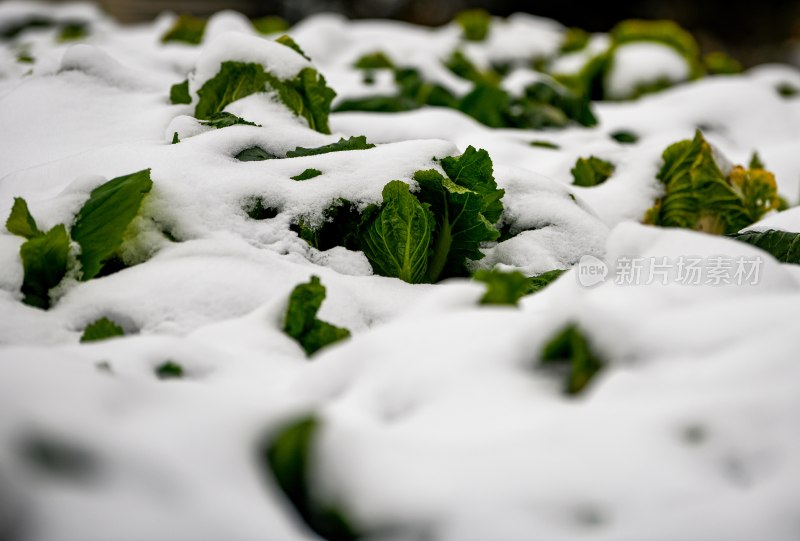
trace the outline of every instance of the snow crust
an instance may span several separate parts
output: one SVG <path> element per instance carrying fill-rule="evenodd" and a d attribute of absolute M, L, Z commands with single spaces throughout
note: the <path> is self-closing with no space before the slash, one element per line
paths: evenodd
<path fill-rule="evenodd" d="M 606 79 L 606 88 L 609 93 L 610 97 L 620 99 L 630 96 L 639 85 L 654 81 L 666 81 L 670 83 L 674 83 L 688 80 L 690 73 L 690 68 L 687 61 L 673 48 L 664 44 L 643 42 L 620 45 L 615 51 L 611 70 Z"/>
<path fill-rule="evenodd" d="M 428 29 L 387 21 L 352 21 L 325 14 L 305 20 L 289 32 L 313 61 L 253 33 L 237 13 L 217 14 L 201 47 L 158 43 L 174 15 L 138 27 L 120 27 L 88 8 L 78 11 L 98 28 L 82 45 L 53 44 L 50 33 L 25 38 L 38 62 L 23 72 L 5 43 L 0 60 L 0 216 L 7 216 L 15 197 L 24 197 L 41 229 L 72 221 L 93 188 L 116 176 L 150 167 L 154 185 L 138 224 L 142 241 L 126 245 L 127 257 L 143 263 L 89 282 L 66 280 L 49 312 L 21 304 L 20 237 L 0 232 L 0 538 L 49 541 L 316 540 L 260 468 L 255 445 L 287 421 L 313 412 L 321 421 L 312 485 L 380 541 L 532 541 L 585 540 L 788 541 L 800 538 L 800 367 L 799 363 L 800 272 L 732 239 L 637 224 L 662 189 L 655 177 L 663 149 L 699 128 L 730 163 L 746 163 L 756 149 L 791 204 L 800 198 L 800 100 L 780 98 L 775 84 L 800 82 L 800 71 L 787 66 L 765 66 L 738 76 L 703 79 L 630 102 L 596 103 L 599 126 L 549 131 L 489 129 L 457 111 L 430 107 L 403 113 L 339 113 L 331 115 L 332 136 L 314 132 L 268 94 L 253 94 L 225 109 L 260 125 L 211 129 L 193 120 L 193 105 L 170 105 L 169 87 L 189 76 L 194 91 L 228 60 L 258 62 L 283 79 L 313 64 L 343 98 L 367 95 L 352 62 L 376 49 L 460 94 L 467 86 L 440 65 L 460 41 L 456 26 Z M 506 210 L 501 222 L 515 237 L 487 246 L 476 268 L 518 269 L 528 274 L 573 268 L 516 308 L 479 306 L 484 286 L 466 279 L 421 286 L 375 275 L 364 255 L 340 247 L 320 253 L 289 229 L 299 217 L 318 224 L 330 203 L 343 197 L 362 208 L 379 201 L 387 181 L 412 182 L 414 171 L 440 167 L 434 159 L 457 154 L 470 145 L 489 151 Z M 757 285 L 623 285 L 614 280 L 622 258 L 677 258 L 682 256 L 763 258 Z M 568 323 L 577 323 L 609 364 L 581 397 L 564 396 L 561 379 L 537 364 L 545 341 Z M 307 359 L 301 347 L 281 331 L 288 294 L 313 274 L 328 288 L 319 318 L 350 329 L 354 336 Z M 513 62 L 557 51 L 564 28 L 551 21 L 516 15 L 495 28 L 486 44 L 470 44 L 469 53 L 486 62 Z M 658 45 L 621 46 L 611 84 L 622 93 L 652 69 L 676 81 L 687 77 L 682 58 Z M 26 443 L 43 438 L 77 448 L 92 458 L 88 474 L 60 478 L 36 466 L 24 452 Z M 233 156 L 253 145 L 280 156 L 297 147 L 315 147 L 364 134 L 375 149 L 242 163 Z M 590 188 L 572 187 L 570 170 L 578 158 L 592 155 L 612 161 L 617 169 L 605 184 Z M 105 315 L 122 324 L 128 336 L 87 345 L 77 343 L 85 325 Z M 580 285 L 577 264 L 587 254 L 607 264 L 609 279 L 591 289 Z M 800 214 L 791 208 L 750 227 L 800 232 Z M 0 5 L 0 26 L 43 7 L 11 2 Z M 273 219 L 251 220 L 243 207 L 254 196 L 279 211 Z M 153 370 L 166 359 L 181 363 L 187 375 L 181 380 L 161 381 Z M 508 89 L 523 87 L 536 73 L 517 66 Z M 637 144 L 621 145 L 609 136 L 620 129 L 639 135 Z M 312 167 L 323 175 L 300 183 L 290 178 Z M 558 150 L 529 145 L 538 139 L 553 142 Z M 394 84 L 378 77 L 381 90 Z"/>

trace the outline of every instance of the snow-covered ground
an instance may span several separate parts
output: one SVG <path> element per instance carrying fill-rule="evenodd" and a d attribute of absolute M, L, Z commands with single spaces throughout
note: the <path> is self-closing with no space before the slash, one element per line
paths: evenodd
<path fill-rule="evenodd" d="M 121 28 L 87 6 L 40 10 L 41 14 L 92 20 L 91 33 L 78 43 L 57 43 L 53 29 L 32 30 L 0 46 L 0 216 L 7 217 L 16 197 L 24 197 L 41 230 L 72 222 L 93 189 L 112 178 L 149 168 L 153 183 L 124 254 L 128 269 L 86 282 L 70 273 L 53 292 L 53 307 L 46 311 L 23 303 L 22 237 L 2 231 L 0 243 L 0 540 L 105 541 L 301 540 L 318 538 L 304 525 L 267 470 L 259 450 L 286 423 L 312 414 L 317 420 L 309 482 L 315 497 L 341 510 L 366 539 L 379 541 L 738 540 L 790 541 L 800 537 L 800 268 L 730 238 L 639 224 L 663 188 L 656 178 L 664 148 L 701 130 L 724 163 L 746 164 L 756 150 L 792 206 L 800 200 L 800 99 L 781 96 L 775 86 L 800 86 L 800 71 L 787 66 L 761 66 L 739 75 L 707 77 L 631 101 L 595 102 L 598 126 L 543 130 L 489 128 L 455 109 L 428 107 L 396 113 L 346 112 L 330 114 L 331 135 L 316 132 L 269 93 L 255 93 L 230 104 L 225 110 L 256 124 L 213 129 L 194 119 L 194 104 L 171 105 L 170 87 L 188 77 L 192 95 L 229 60 L 260 63 L 282 80 L 314 65 L 342 100 L 395 89 L 394 80 L 382 76 L 369 88 L 352 62 L 378 50 L 460 96 L 472 86 L 441 64 L 462 39 L 455 24 L 432 30 L 389 21 L 351 22 L 330 14 L 309 18 L 288 31 L 311 61 L 255 32 L 246 17 L 226 11 L 210 19 L 200 46 L 159 42 L 175 16 Z M 569 268 L 556 282 L 513 307 L 480 305 L 486 285 L 465 278 L 418 285 L 375 274 L 365 254 L 340 246 L 320 252 L 289 228 L 299 220 L 319 224 L 331 202 L 343 197 L 362 209 L 381 200 L 383 186 L 395 179 L 414 185 L 414 171 L 439 168 L 437 159 L 462 153 L 469 145 L 489 151 L 505 206 L 502 221 L 516 236 L 486 245 L 474 268 L 518 269 L 529 276 Z M 556 55 L 565 29 L 553 21 L 519 15 L 498 23 L 489 40 L 463 46 L 477 66 Z M 281 330 L 291 289 L 316 274 L 328 291 L 318 318 L 351 330 L 352 336 L 308 358 L 300 345 Z M 674 260 L 696 257 L 708 273 L 715 258 L 760 260 L 757 279 L 741 285 L 707 281 L 694 285 L 652 279 L 626 284 L 624 261 Z M 567 324 L 577 324 L 606 365 L 581 395 L 565 395 L 561 376 L 540 366 L 542 347 Z M 683 80 L 689 73 L 672 50 L 650 44 L 622 46 L 608 85 L 621 95 L 646 76 Z M 242 163 L 233 157 L 254 145 L 276 155 L 364 134 L 374 149 Z M 570 171 L 578 158 L 592 155 L 615 163 L 615 173 L 599 187 L 573 187 Z M 118 322 L 127 336 L 80 345 L 84 327 L 103 316 Z M 800 232 L 800 212 L 771 213 L 751 228 Z M 256 196 L 278 211 L 270 220 L 249 219 L 242 202 Z M 37 9 L 32 3 L 0 4 L 0 28 Z M 608 269 L 605 281 L 588 288 L 577 264 L 582 259 Z M 167 360 L 183 366 L 182 379 L 160 379 L 155 372 Z M 621 144 L 609 135 L 624 129 L 639 136 L 637 143 Z M 323 173 L 302 183 L 291 179 L 309 168 Z M 516 78 L 536 77 L 530 68 L 517 68 Z M 36 63 L 17 61 L 22 46 Z M 542 139 L 558 149 L 530 145 Z"/>

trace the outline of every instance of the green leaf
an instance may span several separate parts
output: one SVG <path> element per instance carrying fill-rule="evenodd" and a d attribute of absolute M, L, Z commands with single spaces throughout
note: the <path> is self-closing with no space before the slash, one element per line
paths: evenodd
<path fill-rule="evenodd" d="M 156 375 L 159 379 L 179 379 L 183 377 L 184 373 L 183 367 L 179 364 L 169 360 L 167 360 L 156 367 L 155 371 Z"/>
<path fill-rule="evenodd" d="M 321 349 L 333 343 L 349 337 L 350 333 L 347 329 L 338 327 L 315 318 L 327 293 L 318 276 L 312 276 L 310 282 L 296 286 L 290 296 L 284 323 L 284 332 L 298 342 L 309 356 Z"/>
<path fill-rule="evenodd" d="M 46 234 L 34 237 L 22 244 L 20 254 L 23 264 L 24 275 L 22 289 L 24 303 L 38 308 L 47 309 L 51 306 L 49 293 L 51 289 L 57 286 L 67 273 L 70 240 L 64 225 L 58 225 L 49 230 Z"/>
<path fill-rule="evenodd" d="M 297 175 L 290 177 L 293 180 L 298 181 L 302 181 L 311 179 L 321 175 L 323 173 L 316 169 L 312 168 L 308 168 L 301 173 Z"/>
<path fill-rule="evenodd" d="M 331 103 L 336 94 L 332 89 L 327 86 L 325 78 L 313 68 L 304 68 L 295 78 L 285 82 L 276 88 L 282 101 L 295 113 L 306 120 L 310 128 L 322 133 L 329 134 L 330 130 L 328 122 Z"/>
<path fill-rule="evenodd" d="M 574 395 L 580 393 L 591 381 L 597 373 L 603 369 L 605 363 L 591 348 L 589 342 L 577 326 L 573 324 L 567 326 L 550 339 L 544 346 L 542 354 L 542 365 L 558 367 L 566 372 L 566 378 L 564 390 L 567 394 Z"/>
<path fill-rule="evenodd" d="M 515 99 L 512 105 L 517 112 L 509 112 L 512 127 L 535 129 L 552 127 L 556 128 L 565 126 L 571 121 L 589 127 L 597 124 L 597 120 L 592 111 L 589 97 L 586 93 L 576 92 L 552 79 L 545 78 L 526 86 L 524 96 Z"/>
<path fill-rule="evenodd" d="M 68 22 L 62 26 L 56 39 L 57 42 L 62 43 L 84 39 L 88 36 L 89 32 L 88 24 L 80 21 Z"/>
<path fill-rule="evenodd" d="M 173 104 L 190 104 L 192 100 L 189 90 L 189 84 L 188 79 L 180 83 L 172 85 L 170 89 L 170 102 Z"/>
<path fill-rule="evenodd" d="M 26 465 L 35 469 L 39 475 L 43 474 L 55 481 L 59 481 L 79 484 L 95 482 L 101 473 L 101 464 L 99 458 L 92 451 L 81 444 L 70 439 L 64 439 L 59 435 L 52 434 L 35 430 L 23 432 L 17 448 Z"/>
<path fill-rule="evenodd" d="M 696 55 L 698 51 L 698 46 L 692 35 L 673 21 L 665 20 L 644 20 L 630 19 L 618 23 L 611 31 L 611 36 L 617 44 L 645 41 L 650 41 L 665 44 L 686 55 Z"/>
<path fill-rule="evenodd" d="M 194 45 L 200 44 L 202 40 L 206 25 L 206 20 L 189 15 L 181 15 L 167 32 L 161 38 L 162 43 L 175 42 L 182 42 Z"/>
<path fill-rule="evenodd" d="M 529 142 L 530 146 L 555 150 L 561 149 L 558 145 L 552 142 L 544 140 L 536 140 Z"/>
<path fill-rule="evenodd" d="M 479 83 L 467 94 L 463 97 L 458 106 L 459 110 L 472 117 L 487 126 L 497 128 L 509 126 L 504 113 L 510 106 L 510 98 L 507 92 L 494 85 Z"/>
<path fill-rule="evenodd" d="M 487 291 L 481 300 L 481 304 L 513 305 L 517 307 L 519 299 L 525 296 L 537 293 L 545 288 L 566 271 L 558 269 L 549 271 L 532 277 L 528 277 L 517 271 L 501 271 L 497 269 L 490 270 L 479 270 L 472 276 L 475 280 L 487 283 Z"/>
<path fill-rule="evenodd" d="M 229 127 L 235 125 L 244 125 L 262 127 L 254 123 L 245 120 L 237 116 L 227 112 L 221 112 L 210 115 L 207 120 L 200 121 L 200 124 L 218 129 Z"/>
<path fill-rule="evenodd" d="M 314 417 L 308 417 L 290 423 L 278 430 L 275 435 L 268 439 L 261 445 L 260 452 L 263 465 L 270 473 L 270 479 L 275 482 L 294 508 L 300 517 L 320 538 L 335 541 L 354 541 L 362 537 L 355 532 L 351 524 L 340 511 L 331 506 L 322 504 L 313 494 L 312 484 L 313 455 L 319 423 Z"/>
<path fill-rule="evenodd" d="M 374 205 L 364 212 L 363 216 L 351 202 L 343 199 L 337 199 L 325 210 L 323 223 L 311 226 L 304 219 L 300 219 L 297 223 L 290 226 L 291 230 L 297 233 L 299 237 L 315 248 L 322 251 L 330 249 L 336 246 L 342 246 L 351 250 L 361 250 L 360 238 L 363 230 L 377 211 Z"/>
<path fill-rule="evenodd" d="M 462 11 L 456 15 L 455 20 L 462 30 L 462 34 L 463 38 L 469 41 L 484 41 L 488 35 L 491 23 L 491 15 L 486 11 L 482 9 L 471 9 Z"/>
<path fill-rule="evenodd" d="M 277 159 L 277 156 L 271 154 L 259 147 L 250 147 L 239 152 L 234 158 L 240 161 L 260 161 L 272 159 Z"/>
<path fill-rule="evenodd" d="M 32 55 L 29 50 L 23 49 L 17 54 L 16 59 L 17 62 L 27 64 L 33 64 L 37 61 Z"/>
<path fill-rule="evenodd" d="M 199 98 L 195 110 L 195 117 L 202 120 L 211 118 L 214 114 L 222 112 L 226 106 L 235 101 L 255 93 L 265 91 L 267 82 L 271 77 L 260 64 L 226 61 L 221 64 L 220 70 L 215 76 L 204 83 L 197 93 Z"/>
<path fill-rule="evenodd" d="M 665 193 L 647 213 L 645 217 L 645 223 L 667 227 L 678 227 L 716 234 L 729 234 L 737 232 L 753 222 L 740 196 L 725 178 L 714 160 L 711 148 L 698 129 L 693 140 L 687 140 L 676 143 L 667 148 L 663 154 L 664 163 L 658 175 L 665 188 Z"/>
<path fill-rule="evenodd" d="M 302 56 L 306 59 L 310 61 L 311 60 L 297 43 L 289 36 L 285 34 L 275 39 L 276 42 L 281 44 L 290 48 Z"/>
<path fill-rule="evenodd" d="M 573 184 L 577 186 L 589 187 L 596 186 L 605 182 L 613 173 L 615 169 L 614 165 L 607 161 L 592 156 L 588 158 L 579 158 L 571 171 L 574 180 Z"/>
<path fill-rule="evenodd" d="M 7 230 L 11 233 L 29 239 L 40 236 L 43 234 L 38 228 L 36 223 L 33 217 L 30 213 L 25 199 L 17 197 L 14 201 L 10 215 L 6 223 Z"/>
<path fill-rule="evenodd" d="M 362 235 L 362 248 L 376 273 L 385 276 L 396 277 L 410 283 L 419 283 L 427 281 L 428 259 L 434 222 L 434 218 L 427 205 L 421 203 L 410 193 L 408 185 L 400 181 L 392 181 L 383 188 L 383 203 L 380 209 Z"/>
<path fill-rule="evenodd" d="M 55 25 L 55 21 L 49 17 L 40 15 L 32 15 L 28 17 L 17 19 L 15 23 L 14 19 L 9 18 L 7 22 L 0 30 L 0 39 L 5 40 L 9 40 L 32 29 L 50 28 Z"/>
<path fill-rule="evenodd" d="M 622 144 L 633 144 L 637 142 L 639 138 L 635 133 L 627 130 L 619 130 L 610 134 L 611 138 Z"/>
<path fill-rule="evenodd" d="M 776 85 L 776 90 L 781 97 L 786 98 L 792 98 L 800 93 L 800 89 L 788 82 L 783 82 Z"/>
<path fill-rule="evenodd" d="M 789 232 L 777 230 L 768 230 L 766 231 L 750 231 L 729 235 L 736 240 L 750 244 L 759 248 L 769 253 L 779 261 L 783 263 L 800 264 L 800 233 Z"/>
<path fill-rule="evenodd" d="M 505 192 L 497 187 L 493 174 L 493 165 L 488 152 L 482 149 L 476 150 L 473 146 L 469 146 L 461 156 L 442 158 L 441 165 L 448 177 L 456 184 L 480 194 L 482 198 L 481 212 L 489 222 L 496 223 L 501 216 L 504 208 L 501 200 Z"/>
<path fill-rule="evenodd" d="M 362 56 L 353 64 L 356 69 L 372 70 L 377 69 L 394 69 L 395 67 L 393 62 L 386 55 L 386 54 L 380 51 L 376 51 Z"/>
<path fill-rule="evenodd" d="M 671 20 L 638 20 L 632 19 L 620 22 L 611 30 L 610 34 L 615 47 L 626 43 L 641 42 L 653 42 L 663 44 L 672 48 L 684 57 L 690 67 L 691 73 L 691 78 L 696 78 L 702 75 L 702 67 L 700 63 L 699 48 L 692 34 L 687 31 Z"/>
<path fill-rule="evenodd" d="M 746 214 L 750 223 L 754 223 L 761 219 L 768 212 L 779 209 L 783 203 L 777 191 L 777 183 L 772 173 L 761 168 L 746 169 L 741 166 L 734 166 L 727 179 L 734 191 L 740 198 Z"/>
<path fill-rule="evenodd" d="M 178 132 L 174 132 L 171 144 L 176 144 L 180 143 L 180 138 Z"/>
<path fill-rule="evenodd" d="M 284 32 L 289 29 L 290 26 L 286 20 L 279 16 L 265 16 L 252 20 L 253 27 L 261 34 L 274 34 L 280 32 Z"/>
<path fill-rule="evenodd" d="M 529 278 L 528 288 L 526 294 L 534 294 L 544 289 L 561 276 L 566 271 L 561 269 L 554 269 Z"/>
<path fill-rule="evenodd" d="M 467 260 L 479 260 L 485 256 L 480 250 L 481 243 L 497 240 L 499 232 L 482 213 L 487 200 L 494 202 L 491 196 L 487 197 L 456 183 L 433 170 L 415 172 L 414 178 L 420 185 L 419 199 L 430 207 L 435 219 L 436 226 L 433 235 L 433 251 L 428 266 L 428 281 L 433 283 L 446 278 L 470 275 L 466 266 Z"/>
<path fill-rule="evenodd" d="M 349 99 L 345 99 L 338 103 L 334 110 L 337 112 L 356 111 L 375 112 L 399 112 L 417 109 L 422 106 L 417 101 L 401 96 L 372 96 L 372 97 Z"/>
<path fill-rule="evenodd" d="M 423 79 L 418 70 L 410 68 L 395 69 L 395 81 L 399 89 L 397 94 L 388 96 L 374 96 L 363 98 L 344 100 L 337 105 L 336 111 L 357 111 L 390 112 L 408 111 L 427 105 L 458 108 L 459 100 L 443 86 L 427 82 Z"/>
<path fill-rule="evenodd" d="M 226 61 L 221 64 L 220 71 L 212 78 L 205 82 L 198 92 L 198 102 L 194 112 L 197 119 L 209 119 L 213 114 L 222 112 L 226 106 L 235 101 L 255 93 L 273 89 L 282 103 L 297 115 L 306 120 L 310 127 L 322 133 L 331 133 L 327 122 L 331 103 L 336 93 L 327 86 L 324 78 L 315 69 L 308 67 L 301 70 L 295 78 L 288 80 L 281 80 L 266 71 L 261 64 Z"/>
<path fill-rule="evenodd" d="M 417 106 L 426 105 L 439 106 L 457 108 L 459 101 L 451 92 L 441 85 L 428 82 L 425 81 L 419 71 L 419 70 L 412 68 L 395 69 L 395 81 L 399 89 L 399 96 L 401 99 L 416 103 Z"/>
<path fill-rule="evenodd" d="M 244 203 L 243 208 L 248 216 L 250 218 L 256 220 L 262 220 L 274 218 L 280 213 L 278 209 L 268 205 L 264 199 L 260 196 L 256 196 L 248 199 Z"/>
<path fill-rule="evenodd" d="M 759 169 L 766 170 L 766 166 L 761 159 L 757 151 L 754 151 L 750 160 L 748 168 L 751 169 Z"/>
<path fill-rule="evenodd" d="M 480 270 L 473 275 L 473 278 L 478 281 L 483 282 L 488 286 L 485 295 L 480 299 L 480 304 L 489 305 L 504 305 L 517 306 L 520 299 L 527 294 L 529 279 L 523 274 L 517 271 L 502 271 L 495 269 L 491 270 Z"/>
<path fill-rule="evenodd" d="M 479 70 L 462 50 L 456 49 L 447 60 L 445 64 L 449 70 L 460 77 L 478 84 L 496 85 L 501 81 L 501 76 L 492 70 L 484 71 Z"/>
<path fill-rule="evenodd" d="M 731 75 L 741 73 L 743 70 L 741 63 L 734 58 L 723 52 L 716 51 L 706 54 L 703 58 L 703 62 L 709 74 L 716 75 Z"/>
<path fill-rule="evenodd" d="M 80 340 L 81 343 L 98 341 L 125 335 L 124 330 L 118 325 L 107 317 L 103 317 L 86 326 Z"/>
<path fill-rule="evenodd" d="M 286 157 L 291 158 L 316 155 L 340 151 L 363 150 L 374 148 L 374 144 L 367 143 L 365 136 L 356 136 L 346 139 L 340 138 L 338 142 L 314 148 L 297 147 L 295 150 L 287 152 Z"/>
<path fill-rule="evenodd" d="M 135 173 L 110 180 L 92 191 L 88 200 L 79 211 L 71 231 L 71 236 L 81 247 L 80 261 L 82 266 L 81 280 L 86 281 L 98 275 L 103 269 L 104 265 L 114 258 L 123 241 L 126 230 L 138 213 L 145 195 L 151 191 L 150 169 L 146 169 Z"/>
<path fill-rule="evenodd" d="M 565 54 L 582 50 L 587 46 L 590 40 L 590 34 L 584 30 L 576 27 L 570 27 L 565 33 L 560 49 L 560 54 Z"/>

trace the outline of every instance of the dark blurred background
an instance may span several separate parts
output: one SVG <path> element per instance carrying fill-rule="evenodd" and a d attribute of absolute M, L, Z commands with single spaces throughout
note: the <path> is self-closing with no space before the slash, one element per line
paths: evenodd
<path fill-rule="evenodd" d="M 504 16 L 520 11 L 553 18 L 568 26 L 577 26 L 590 31 L 608 31 L 615 23 L 627 18 L 672 19 L 693 32 L 705 51 L 721 49 L 734 55 L 747 66 L 768 61 L 799 61 L 796 56 L 800 39 L 800 0 L 779 0 L 756 2 L 749 0 L 624 0 L 620 1 L 540 0 L 536 1 L 504 0 L 485 1 L 454 0 L 100 0 L 100 4 L 113 15 L 125 22 L 148 20 L 164 9 L 204 16 L 225 8 L 235 9 L 251 16 L 280 15 L 293 23 L 313 13 L 328 11 L 341 13 L 353 18 L 392 18 L 427 25 L 441 25 L 451 20 L 454 14 L 466 8 L 481 7 L 495 15 Z"/>

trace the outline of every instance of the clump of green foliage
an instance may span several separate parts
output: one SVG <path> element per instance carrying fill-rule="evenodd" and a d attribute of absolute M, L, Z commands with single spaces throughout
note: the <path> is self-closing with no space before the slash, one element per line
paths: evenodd
<path fill-rule="evenodd" d="M 486 291 L 479 304 L 490 305 L 502 305 L 517 306 L 520 299 L 525 296 L 539 292 L 559 277 L 564 271 L 559 269 L 553 270 L 531 277 L 526 276 L 519 271 L 503 271 L 496 269 L 490 270 L 479 270 L 473 275 L 473 279 L 485 283 L 487 287 Z"/>
<path fill-rule="evenodd" d="M 456 15 L 455 20 L 462 30 L 462 36 L 465 40 L 472 41 L 483 41 L 487 38 L 490 31 L 491 21 L 491 15 L 486 11 L 482 9 L 472 9 L 462 11 Z"/>
<path fill-rule="evenodd" d="M 62 223 L 45 232 L 40 230 L 24 199 L 16 197 L 6 225 L 7 230 L 26 239 L 19 250 L 24 272 L 22 290 L 24 303 L 47 310 L 51 304 L 50 293 L 67 274 L 70 264 L 70 242 L 74 241 L 80 246 L 79 265 L 80 280 L 84 281 L 113 272 L 124 266 L 118 253 L 129 232 L 129 227 L 138 214 L 145 196 L 151 191 L 152 183 L 149 169 L 113 179 L 94 189 L 78 213 L 69 231 Z"/>
<path fill-rule="evenodd" d="M 317 314 L 325 298 L 326 291 L 318 276 L 312 276 L 310 282 L 296 286 L 290 295 L 287 309 L 284 320 L 284 332 L 298 342 L 309 356 L 321 349 L 331 344 L 349 337 L 350 333 L 347 329 L 338 327 L 317 318 Z"/>
<path fill-rule="evenodd" d="M 479 70 L 462 51 L 455 50 L 445 65 L 458 76 L 471 81 L 474 85 L 472 90 L 462 97 L 457 97 L 443 86 L 425 81 L 417 69 L 396 67 L 383 53 L 378 52 L 366 55 L 356 62 L 354 66 L 371 72 L 380 68 L 393 71 L 398 90 L 394 95 L 369 97 L 345 100 L 337 105 L 336 111 L 356 111 L 395 112 L 411 110 L 428 105 L 457 109 L 488 126 L 497 128 L 506 127 L 533 129 L 566 127 L 570 122 L 592 127 L 597 123 L 587 96 L 576 93 L 553 79 L 543 75 L 541 79 L 528 85 L 521 96 L 513 96 L 500 86 L 501 74 L 493 70 Z"/>
<path fill-rule="evenodd" d="M 162 43 L 178 42 L 193 45 L 201 44 L 207 23 L 205 19 L 186 14 L 183 14 L 178 17 L 170 28 L 165 33 L 161 38 Z"/>
<path fill-rule="evenodd" d="M 290 28 L 289 24 L 283 17 L 272 15 L 258 18 L 252 20 L 253 27 L 260 33 L 266 35 L 284 32 Z"/>
<path fill-rule="evenodd" d="M 99 341 L 121 336 L 125 335 L 123 328 L 107 317 L 103 317 L 86 326 L 80 340 L 81 343 Z"/>
<path fill-rule="evenodd" d="M 543 366 L 553 368 L 564 373 L 565 382 L 564 393 L 571 395 L 576 395 L 585 389 L 596 375 L 602 370 L 605 364 L 604 360 L 593 350 L 589 341 L 577 325 L 571 323 L 555 334 L 545 345 L 542 351 L 541 362 Z"/>
<path fill-rule="evenodd" d="M 763 169 L 746 169 L 740 166 L 734 167 L 726 178 L 716 162 L 711 147 L 698 129 L 693 140 L 684 140 L 670 146 L 663 152 L 663 164 L 657 176 L 663 185 L 665 193 L 645 215 L 644 223 L 668 227 L 678 227 L 716 234 L 732 234 L 757 221 L 767 212 L 779 208 L 782 202 L 778 194 L 774 175 Z"/>
<path fill-rule="evenodd" d="M 160 364 L 155 369 L 155 374 L 160 379 L 181 379 L 184 375 L 184 370 L 181 365 L 171 360 L 167 360 Z"/>
<path fill-rule="evenodd" d="M 311 128 L 323 133 L 330 133 L 328 117 L 335 92 L 327 86 L 325 79 L 314 68 L 308 67 L 303 69 L 292 79 L 282 80 L 273 75 L 260 64 L 230 61 L 222 62 L 220 70 L 214 77 L 205 82 L 197 92 L 198 99 L 195 109 L 195 117 L 202 120 L 207 120 L 216 114 L 222 113 L 225 107 L 235 101 L 255 93 L 271 90 L 275 91 L 279 99 L 294 113 L 305 120 Z"/>
<path fill-rule="evenodd" d="M 573 178 L 573 184 L 577 186 L 588 187 L 596 186 L 603 183 L 614 173 L 615 166 L 611 163 L 591 155 L 589 158 L 579 158 L 571 171 Z"/>
<path fill-rule="evenodd" d="M 659 91 L 672 86 L 676 82 L 660 78 L 645 82 L 623 95 L 610 95 L 606 82 L 615 65 L 618 50 L 622 47 L 637 43 L 657 43 L 673 49 L 686 62 L 689 80 L 698 79 L 708 72 L 713 74 L 734 73 L 741 71 L 741 67 L 737 61 L 724 53 L 711 53 L 701 58 L 699 47 L 691 34 L 672 21 L 666 20 L 625 20 L 616 25 L 610 32 L 610 45 L 606 50 L 600 51 L 587 58 L 582 68 L 576 73 L 553 75 L 561 82 L 580 95 L 586 95 L 595 100 L 613 99 L 617 100 L 634 99 L 645 94 Z M 583 50 L 588 42 L 588 35 L 577 30 L 570 30 L 567 34 L 561 53 L 566 54 Z"/>
<path fill-rule="evenodd" d="M 502 215 L 504 190 L 498 189 L 493 176 L 492 163 L 488 153 L 470 146 L 461 156 L 444 158 L 439 161 L 445 175 L 434 169 L 418 171 L 413 176 L 420 190 L 412 193 L 408 184 L 401 181 L 393 181 L 384 186 L 381 205 L 372 205 L 360 213 L 347 202 L 335 201 L 326 214 L 328 219 L 319 226 L 313 227 L 301 221 L 296 226 L 299 235 L 317 249 L 326 249 L 333 246 L 321 243 L 321 239 L 335 239 L 336 244 L 363 251 L 377 274 L 399 278 L 410 283 L 433 283 L 449 277 L 469 276 L 468 263 L 484 258 L 480 248 L 483 243 L 496 241 L 501 234 L 495 225 Z"/>
<path fill-rule="evenodd" d="M 313 490 L 313 478 L 314 450 L 321 423 L 314 417 L 306 417 L 287 423 L 264 439 L 259 445 L 259 461 L 270 483 L 275 483 L 306 525 L 322 539 L 334 541 L 355 541 L 363 537 L 356 530 L 351 521 L 335 506 L 321 500 Z"/>

